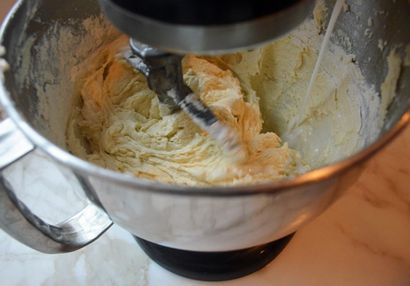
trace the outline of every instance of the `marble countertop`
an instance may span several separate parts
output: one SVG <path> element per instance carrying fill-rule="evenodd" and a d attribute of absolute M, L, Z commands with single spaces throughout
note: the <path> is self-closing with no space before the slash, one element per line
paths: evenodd
<path fill-rule="evenodd" d="M 142 285 L 147 286 L 170 285 L 186 286 L 209 285 L 239 286 L 243 285 L 310 286 L 331 285 L 370 286 L 410 286 L 410 126 L 400 137 L 369 162 L 367 168 L 356 184 L 349 189 L 343 197 L 317 219 L 299 231 L 285 250 L 280 256 L 261 271 L 241 279 L 218 283 L 203 283 L 182 278 L 168 272 L 149 260 L 140 249 L 130 234 L 115 226 L 93 244 L 77 252 L 58 255 L 46 255 L 27 248 L 0 231 L 0 285 Z M 0 0 L 0 20 L 13 1 L 14 0 Z M 16 176 L 22 175 L 22 170 L 14 170 Z M 34 190 L 37 182 L 30 181 Z M 66 199 L 74 202 L 75 196 Z M 41 184 L 36 188 L 41 190 Z"/>
<path fill-rule="evenodd" d="M 240 286 L 244 285 L 311 286 L 325 285 L 376 286 L 410 286 L 410 147 L 410 126 L 391 144 L 369 162 L 367 168 L 356 184 L 349 189 L 343 197 L 317 219 L 300 230 L 279 257 L 261 271 L 241 279 L 218 283 L 203 283 L 182 278 L 168 272 L 149 260 L 128 233 L 115 226 L 96 242 L 77 252 L 58 255 L 49 255 L 41 254 L 22 245 L 0 231 L 0 285 L 142 285 L 146 286 L 171 285 L 185 286 L 206 285 Z M 36 182 L 30 182 L 35 190 Z M 30 168 L 28 162 L 24 168 Z M 74 196 L 66 200 L 75 200 Z M 20 170 L 15 170 L 16 176 Z"/>

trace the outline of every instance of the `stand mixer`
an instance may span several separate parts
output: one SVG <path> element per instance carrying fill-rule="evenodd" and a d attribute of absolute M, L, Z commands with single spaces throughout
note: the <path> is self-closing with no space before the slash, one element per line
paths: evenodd
<path fill-rule="evenodd" d="M 184 54 L 212 55 L 247 49 L 266 43 L 290 30 L 310 15 L 314 4 L 313 0 L 287 1 L 262 0 L 255 1 L 234 0 L 152 0 L 148 1 L 92 0 L 44 0 L 40 1 L 18 0 L 0 29 L 0 41 L 6 52 L 2 59 L 8 63 L 8 70 L 0 70 L 0 103 L 7 119 L 0 122 L 0 228 L 27 246 L 45 253 L 63 253 L 77 250 L 95 241 L 114 223 L 133 235 L 146 254 L 163 267 L 186 277 L 203 280 L 227 280 L 247 275 L 264 267 L 284 249 L 294 233 L 329 207 L 359 176 L 365 162 L 396 137 L 410 121 L 410 65 L 405 52 L 410 42 L 408 30 L 410 18 L 409 2 L 405 0 L 389 1 L 379 0 L 347 1 L 348 11 L 340 16 L 331 42 L 355 56 L 354 64 L 368 85 L 380 90 L 391 67 L 391 53 L 404 60 L 394 77 L 397 81 L 385 96 L 394 100 L 386 113 L 378 112 L 377 98 L 354 92 L 346 100 L 362 95 L 364 112 L 373 109 L 375 116 L 370 117 L 361 112 L 359 120 L 367 143 L 355 152 L 337 159 L 295 178 L 246 186 L 189 187 L 146 180 L 96 165 L 72 154 L 66 145 L 67 124 L 77 87 L 71 76 L 96 50 L 119 36 L 101 17 L 101 7 L 115 26 L 131 37 L 131 49 L 121 56 L 148 78 L 148 83 L 162 101 L 174 108 L 186 110 L 206 131 L 211 125 L 230 132 L 228 126 L 220 126 L 212 113 L 196 99 L 182 81 L 181 60 Z M 60 196 L 60 187 L 81 192 L 82 211 L 75 210 L 70 203 L 65 211 L 58 205 L 53 206 L 65 219 L 60 221 L 49 221 L 24 202 L 26 192 L 32 194 L 31 180 L 23 187 L 21 176 L 10 176 L 11 168 L 25 168 L 27 160 L 33 160 L 33 175 L 36 181 L 45 182 L 44 187 Z M 332 131 L 335 123 L 349 125 L 350 121 L 336 117 L 324 128 L 312 128 L 313 132 Z M 41 173 L 37 162 L 43 158 L 61 178 Z M 237 142 L 224 135 L 218 142 L 229 151 L 238 147 Z M 367 126 L 374 121 L 383 124 L 373 133 Z M 356 78 L 349 68 L 341 80 Z M 50 201 L 45 199 L 45 212 L 49 212 Z M 285 59 L 281 59 L 281 66 L 292 65 Z M 311 149 L 312 158 L 317 155 L 316 149 Z M 348 65 L 353 65 L 353 59 L 349 58 Z M 50 178 L 54 183 L 48 186 Z"/>
<path fill-rule="evenodd" d="M 172 111 L 180 108 L 189 115 L 194 122 L 216 140 L 228 156 L 237 162 L 241 161 L 245 155 L 241 147 L 237 134 L 227 126 L 221 124 L 211 110 L 200 101 L 183 81 L 181 61 L 185 53 L 192 53 L 202 55 L 212 55 L 247 49 L 267 42 L 291 29 L 301 22 L 310 14 L 315 1 L 307 0 L 275 1 L 239 1 L 229 0 L 219 1 L 159 0 L 147 1 L 115 0 L 99 0 L 100 4 L 108 17 L 115 26 L 130 36 L 130 50 L 124 56 L 132 66 L 146 76 L 150 88 L 157 93 L 161 102 L 169 105 Z"/>
<path fill-rule="evenodd" d="M 191 53 L 199 55 L 214 55 L 249 49 L 266 43 L 294 28 L 313 12 L 314 0 L 275 1 L 267 0 L 256 1 L 236 0 L 195 0 L 153 0 L 140 2 L 129 0 L 99 0 L 101 7 L 113 24 L 121 31 L 130 36 L 130 49 L 122 55 L 132 67 L 141 72 L 147 79 L 149 88 L 157 94 L 161 102 L 169 105 L 172 110 L 181 109 L 188 114 L 195 123 L 215 139 L 230 160 L 239 163 L 246 157 L 235 131 L 219 122 L 211 110 L 200 101 L 183 81 L 182 62 L 184 54 Z M 277 256 L 290 240 L 292 234 L 267 245 L 246 250 L 217 253 L 191 252 L 164 247 L 136 237 L 137 241 L 143 250 L 155 261 L 168 270 L 190 278 L 216 281 L 236 278 L 253 272 L 264 266 Z M 180 258 L 176 261 L 173 257 Z"/>

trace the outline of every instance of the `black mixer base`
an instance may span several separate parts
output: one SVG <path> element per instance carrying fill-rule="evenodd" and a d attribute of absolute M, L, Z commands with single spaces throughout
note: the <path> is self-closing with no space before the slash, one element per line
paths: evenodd
<path fill-rule="evenodd" d="M 166 247 L 135 237 L 139 245 L 150 258 L 164 268 L 174 273 L 191 279 L 207 281 L 220 281 L 229 280 L 245 276 L 259 270 L 265 266 L 281 253 L 293 236 L 293 234 L 276 241 L 263 245 L 241 250 L 222 252 L 200 252 L 180 250 Z"/>

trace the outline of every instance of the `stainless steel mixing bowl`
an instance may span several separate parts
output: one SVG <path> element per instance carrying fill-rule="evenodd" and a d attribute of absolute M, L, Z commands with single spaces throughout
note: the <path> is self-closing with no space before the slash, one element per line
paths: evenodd
<path fill-rule="evenodd" d="M 240 187 L 195 188 L 166 185 L 156 182 L 147 182 L 131 176 L 104 169 L 70 155 L 64 148 L 65 125 L 71 98 L 62 95 L 69 94 L 73 84 L 66 78 L 68 90 L 52 89 L 62 83 L 52 76 L 71 69 L 68 63 L 84 61 L 93 50 L 80 50 L 76 48 L 81 41 L 91 41 L 96 48 L 104 43 L 97 41 L 84 24 L 87 18 L 100 16 L 100 11 L 96 0 L 43 0 L 39 1 L 18 1 L 1 28 L 1 43 L 8 50 L 4 58 L 11 66 L 4 74 L 4 80 L 0 87 L 0 101 L 8 117 L 0 125 L 0 226 L 12 236 L 27 245 L 46 253 L 72 251 L 82 247 L 97 238 L 114 222 L 131 233 L 146 240 L 174 248 L 199 251 L 224 251 L 245 248 L 273 241 L 293 232 L 325 210 L 356 178 L 365 162 L 398 134 L 410 120 L 410 69 L 403 66 L 394 101 L 389 108 L 382 132 L 377 140 L 350 157 L 293 179 L 273 183 Z M 387 56 L 394 47 L 402 54 L 409 43 L 410 12 L 408 0 L 387 1 L 383 0 L 348 1 L 350 11 L 341 15 L 336 28 L 351 40 L 348 46 L 342 38 L 334 37 L 335 41 L 356 55 L 356 60 L 367 81 L 378 89 L 387 74 Z M 84 191 L 87 206 L 80 213 L 57 225 L 50 225 L 34 214 L 17 196 L 6 175 L 8 168 L 23 158 L 29 157 L 41 151 L 55 163 L 56 167 L 64 171 L 71 184 L 81 187 Z M 71 41 L 65 43 L 51 43 L 50 37 L 65 32 L 71 31 Z M 46 98 L 50 105 L 43 104 L 45 90 L 54 94 Z M 385 48 L 381 50 L 378 46 L 379 38 L 384 42 Z M 61 126 L 54 135 L 50 131 L 53 126 Z M 367 28 L 373 37 L 363 36 Z"/>

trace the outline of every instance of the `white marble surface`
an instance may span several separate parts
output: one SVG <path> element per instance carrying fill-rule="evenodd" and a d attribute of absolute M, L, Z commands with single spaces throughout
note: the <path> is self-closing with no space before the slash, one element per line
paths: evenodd
<path fill-rule="evenodd" d="M 313 222 L 299 231 L 284 252 L 273 262 L 262 270 L 245 278 L 219 283 L 207 283 L 188 280 L 169 273 L 150 261 L 142 252 L 129 234 L 117 227 L 111 229 L 95 243 L 75 253 L 56 255 L 47 255 L 38 253 L 22 245 L 0 232 L 0 285 L 176 285 L 180 286 L 197 285 L 226 285 L 233 286 L 250 285 L 317 286 L 315 285 L 405 286 L 410 285 L 410 150 L 410 127 L 399 138 L 369 162 L 366 170 L 359 180 L 339 201 Z M 65 208 L 60 204 L 62 198 L 74 204 L 78 195 L 75 189 L 60 190 L 55 194 L 46 194 L 42 185 L 53 184 L 53 179 L 46 183 L 35 179 L 31 173 L 29 182 L 31 190 L 27 197 L 32 206 L 41 210 L 48 206 L 57 204 L 59 212 Z M 17 179 L 21 172 L 34 172 L 36 165 L 31 162 L 22 162 L 9 174 Z M 49 221 L 61 219 L 47 211 Z M 47 201 L 37 202 L 40 196 L 49 197 Z M 47 164 L 43 164 L 42 170 L 47 172 Z M 56 198 L 52 199 L 52 195 L 58 196 L 60 200 Z M 51 177 L 61 176 L 56 173 Z"/>

